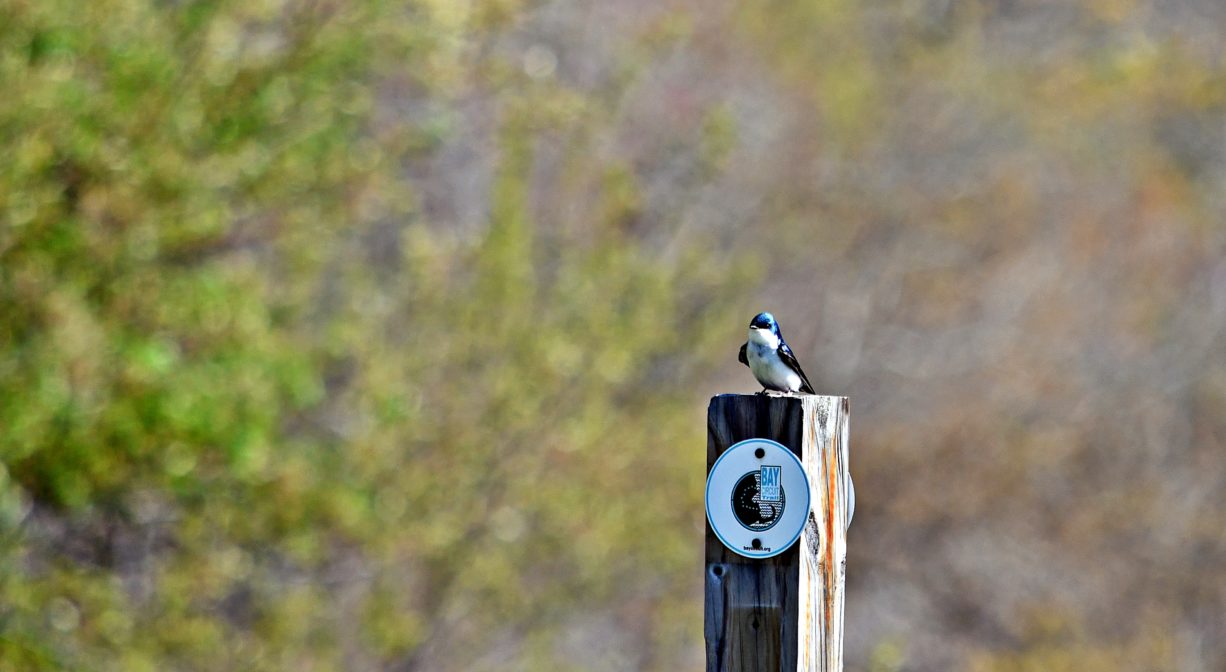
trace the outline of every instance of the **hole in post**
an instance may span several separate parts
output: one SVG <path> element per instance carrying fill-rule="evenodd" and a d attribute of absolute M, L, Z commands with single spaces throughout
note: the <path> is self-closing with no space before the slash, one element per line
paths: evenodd
<path fill-rule="evenodd" d="M 751 543 L 752 548 L 756 549 L 760 549 L 762 547 L 762 543 L 760 539 L 754 538 Z"/>
<path fill-rule="evenodd" d="M 723 567 L 720 565 L 716 565 L 712 567 L 712 572 L 714 576 L 719 577 L 724 573 Z"/>
<path fill-rule="evenodd" d="M 760 622 L 759 624 L 759 620 L 756 616 L 752 618 L 751 623 L 751 628 L 755 630 L 759 628 Z"/>
<path fill-rule="evenodd" d="M 763 459 L 765 456 L 765 450 L 762 448 L 757 448 L 755 451 L 755 456 L 759 459 Z"/>

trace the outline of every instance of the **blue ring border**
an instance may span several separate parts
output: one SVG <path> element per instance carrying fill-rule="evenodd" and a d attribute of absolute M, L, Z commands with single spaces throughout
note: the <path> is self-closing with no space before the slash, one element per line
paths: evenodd
<path fill-rule="evenodd" d="M 773 444 L 783 449 L 798 465 L 805 483 L 805 494 L 806 504 L 804 508 L 804 517 L 806 524 L 810 512 L 811 498 L 811 483 L 802 462 L 791 449 L 774 440 L 762 438 L 751 438 L 737 442 L 724 451 L 712 466 L 709 472 L 704 493 L 704 504 L 708 525 L 724 546 L 738 555 L 752 559 L 764 559 L 774 557 L 787 551 L 796 543 L 804 529 L 803 523 L 800 529 L 790 541 L 778 550 L 767 555 L 748 555 L 736 549 L 725 540 L 711 520 L 710 507 L 710 496 L 711 476 L 716 470 L 719 464 L 732 450 L 745 443 L 754 442 L 764 442 Z"/>

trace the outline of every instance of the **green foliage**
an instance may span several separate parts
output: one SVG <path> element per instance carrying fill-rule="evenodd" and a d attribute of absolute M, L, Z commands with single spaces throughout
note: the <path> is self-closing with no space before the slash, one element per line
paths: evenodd
<path fill-rule="evenodd" d="M 848 0 L 648 3 L 412 0 L 0 0 L 0 670 L 410 670 L 697 669 L 701 652 L 702 408 L 711 391 L 754 389 L 734 357 L 744 319 L 763 307 L 777 312 L 817 388 L 854 397 L 853 463 L 860 503 L 849 549 L 848 668 L 1013 670 L 1226 669 L 1217 626 L 1226 601 L 1223 535 L 1226 269 L 1222 263 L 1226 77 L 1207 3 L 852 2 Z"/>
<path fill-rule="evenodd" d="M 508 5 L 457 18 L 449 4 L 226 2 L 8 2 L 0 10 L 1 128 L 6 139 L 0 177 L 0 662 L 5 669 L 379 669 L 432 655 L 430 647 L 476 647 L 500 631 L 534 643 L 518 654 L 523 665 L 554 666 L 557 648 L 550 635 L 575 608 L 594 609 L 627 586 L 646 620 L 672 618 L 668 600 L 685 599 L 692 578 L 693 538 L 657 530 L 693 531 L 701 436 L 686 388 L 722 344 L 707 335 L 744 275 L 716 258 L 688 251 L 669 261 L 620 229 L 638 189 L 629 173 L 593 207 L 596 236 L 545 230 L 536 220 L 529 181 L 537 145 L 546 134 L 571 142 L 571 176 L 595 186 L 605 169 L 581 151 L 590 131 L 604 123 L 600 109 L 559 85 L 529 85 L 518 72 L 471 61 L 455 46 L 462 31 L 496 30 L 514 8 Z M 453 123 L 452 93 L 462 73 L 504 91 L 485 232 L 463 237 L 430 220 L 404 167 L 427 160 Z M 384 95 L 430 96 L 437 106 L 426 118 L 388 114 Z M 677 651 L 697 635 L 693 627 L 658 646 Z"/>

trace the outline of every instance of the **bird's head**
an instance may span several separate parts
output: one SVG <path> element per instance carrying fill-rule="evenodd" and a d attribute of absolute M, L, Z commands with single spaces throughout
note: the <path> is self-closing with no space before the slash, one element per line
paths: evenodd
<path fill-rule="evenodd" d="M 770 312 L 763 312 L 756 315 L 750 323 L 749 328 L 756 330 L 760 329 L 775 332 L 778 330 L 778 323 Z"/>
<path fill-rule="evenodd" d="M 779 327 L 777 322 L 771 313 L 767 312 L 762 312 L 754 317 L 749 326 L 750 332 L 759 331 L 763 331 L 775 335 L 779 335 Z"/>

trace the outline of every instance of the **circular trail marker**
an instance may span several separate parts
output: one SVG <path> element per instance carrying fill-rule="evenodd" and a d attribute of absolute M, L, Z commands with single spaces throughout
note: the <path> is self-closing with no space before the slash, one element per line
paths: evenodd
<path fill-rule="evenodd" d="M 729 448 L 717 459 L 708 476 L 705 496 L 707 518 L 715 534 L 726 547 L 740 555 L 752 558 L 769 558 L 784 552 L 797 541 L 806 521 L 810 507 L 810 488 L 808 478 L 798 458 L 786 447 L 774 441 L 757 438 L 738 442 Z"/>

